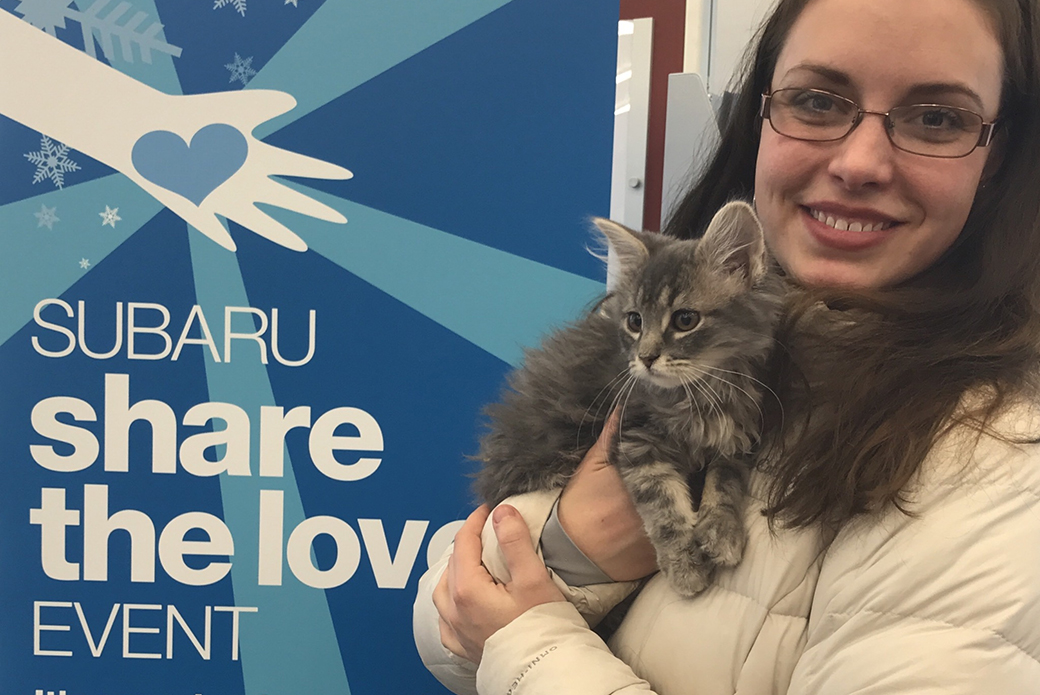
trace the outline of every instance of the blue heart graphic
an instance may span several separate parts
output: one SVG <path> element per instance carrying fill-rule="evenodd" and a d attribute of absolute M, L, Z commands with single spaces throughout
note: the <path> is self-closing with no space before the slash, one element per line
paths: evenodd
<path fill-rule="evenodd" d="M 246 161 L 248 146 L 246 139 L 238 129 L 226 124 L 211 124 L 196 132 L 189 145 L 178 135 L 169 131 L 152 131 L 140 137 L 134 145 L 132 152 L 132 163 L 140 175 L 152 183 L 179 194 L 198 205 L 214 190 L 237 172 Z"/>

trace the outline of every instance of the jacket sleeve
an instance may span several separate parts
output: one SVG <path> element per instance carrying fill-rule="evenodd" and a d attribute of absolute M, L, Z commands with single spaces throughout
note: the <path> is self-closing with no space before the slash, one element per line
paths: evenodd
<path fill-rule="evenodd" d="M 654 695 L 650 685 L 634 673 L 629 666 L 613 655 L 607 646 L 587 625 L 575 607 L 569 603 L 558 602 L 540 605 L 529 610 L 488 639 L 477 674 L 477 691 L 482 694 L 529 695 Z"/>
<path fill-rule="evenodd" d="M 432 593 L 446 566 L 450 551 L 421 577 L 413 614 L 413 632 L 417 648 L 424 665 L 441 684 L 458 695 L 498 694 L 519 695 L 587 695 L 654 695 L 648 683 L 637 677 L 627 665 L 612 654 L 607 646 L 590 628 L 572 603 L 552 603 L 533 608 L 496 633 L 487 641 L 480 667 L 449 652 L 440 642 L 437 613 L 432 601 Z"/>
<path fill-rule="evenodd" d="M 439 617 L 433 602 L 433 591 L 445 571 L 452 548 L 450 547 L 436 564 L 432 565 L 420 579 L 416 598 L 413 608 L 413 636 L 417 650 L 424 665 L 440 683 L 457 695 L 477 695 L 476 684 L 476 665 L 469 661 L 453 654 L 443 646 L 440 640 Z"/>
<path fill-rule="evenodd" d="M 438 616 L 432 600 L 433 591 L 445 569 L 451 552 L 450 547 L 443 557 L 421 577 L 413 610 L 413 634 L 418 652 L 425 666 L 446 688 L 459 695 L 474 695 L 478 693 L 509 693 L 513 695 L 544 693 L 651 693 L 647 684 L 635 676 L 629 667 L 615 657 L 603 642 L 590 628 L 638 586 L 639 581 L 573 587 L 568 585 L 550 568 L 550 576 L 570 602 L 536 607 L 494 634 L 487 642 L 479 673 L 474 664 L 451 653 L 440 642 Z M 538 539 L 553 510 L 559 491 L 546 491 L 517 496 L 506 501 L 517 508 L 527 523 L 533 538 Z M 508 573 L 489 520 L 482 533 L 484 565 L 496 579 L 508 581 Z M 561 666 L 569 679 L 557 682 L 555 670 Z M 557 660 L 546 658 L 563 654 L 564 658 L 549 668 L 543 667 Z M 543 658 L 537 656 L 546 649 L 550 650 Z M 535 664 L 540 666 L 537 675 L 533 674 Z M 636 690 L 618 690 L 634 685 Z M 603 689 L 589 689 L 599 683 Z M 612 672 L 617 680 L 606 678 Z"/>
<path fill-rule="evenodd" d="M 638 587 L 639 582 L 614 582 L 577 586 L 571 586 L 550 567 L 549 572 L 551 578 L 570 603 L 574 605 L 588 626 L 595 627 L 608 612 Z M 503 503 L 513 505 L 525 520 L 539 555 L 544 561 L 543 532 L 553 512 L 561 490 L 531 492 L 510 498 Z M 482 531 L 482 562 L 492 576 L 501 581 L 510 581 L 509 572 L 503 555 L 500 550 L 490 516 Z M 560 540 L 570 543 L 565 534 Z"/>
<path fill-rule="evenodd" d="M 941 443 L 925 463 L 916 485 L 911 489 L 912 517 L 896 511 L 850 525 L 839 534 L 824 559 L 810 617 L 808 642 L 794 672 L 788 695 L 1037 695 L 1040 691 L 1040 448 L 1034 445 L 1015 446 L 984 437 L 975 449 L 969 435 Z M 965 450 L 974 451 L 973 460 L 965 461 Z"/>

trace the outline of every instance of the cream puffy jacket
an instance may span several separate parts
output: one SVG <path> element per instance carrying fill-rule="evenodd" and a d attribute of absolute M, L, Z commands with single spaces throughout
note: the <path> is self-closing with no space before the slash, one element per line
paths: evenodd
<path fill-rule="evenodd" d="M 851 523 L 828 545 L 813 531 L 770 532 L 762 515 L 761 478 L 753 479 L 753 498 L 747 515 L 749 542 L 741 565 L 721 573 L 715 585 L 691 600 L 676 595 L 661 577 L 652 578 L 639 595 L 608 645 L 587 627 L 631 588 L 617 584 L 566 590 L 572 602 L 547 604 L 531 609 L 488 639 L 479 669 L 442 648 L 431 595 L 447 559 L 432 567 L 421 579 L 414 614 L 415 638 L 421 657 L 433 674 L 453 692 L 487 695 L 736 695 L 1040 695 L 1040 445 L 1007 443 L 956 430 L 932 450 L 911 490 L 913 517 L 895 510 Z M 556 498 L 548 493 L 513 499 L 537 538 Z M 1004 434 L 1034 436 L 1040 429 L 1040 413 L 1022 407 L 997 423 Z M 493 535 L 485 532 L 485 563 L 498 575 Z"/>

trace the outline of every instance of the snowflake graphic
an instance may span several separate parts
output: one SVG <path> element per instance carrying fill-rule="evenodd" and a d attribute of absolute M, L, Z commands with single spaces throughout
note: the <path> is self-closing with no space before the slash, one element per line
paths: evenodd
<path fill-rule="evenodd" d="M 225 68 L 230 71 L 230 75 L 229 84 L 239 80 L 244 87 L 251 78 L 257 74 L 256 70 L 251 67 L 253 56 L 243 59 L 236 52 L 234 55 L 234 63 L 225 64 Z"/>
<path fill-rule="evenodd" d="M 53 36 L 56 28 L 66 29 L 66 20 L 74 10 L 69 7 L 73 0 L 23 0 L 13 10 L 24 16 L 25 21 Z"/>
<path fill-rule="evenodd" d="M 292 4 L 293 6 L 298 8 L 298 0 L 285 0 L 284 4 L 287 5 Z"/>
<path fill-rule="evenodd" d="M 53 230 L 53 224 L 60 221 L 56 214 L 56 206 L 49 208 L 45 205 L 41 205 L 40 211 L 33 214 L 38 220 L 37 228 L 45 226 L 50 230 Z"/>
<path fill-rule="evenodd" d="M 79 261 L 79 265 L 81 269 L 88 269 L 91 265 L 91 264 L 88 259 L 84 258 L 83 258 Z"/>
<path fill-rule="evenodd" d="M 215 0 L 214 3 L 213 9 L 218 9 L 227 6 L 233 6 L 236 11 L 242 16 L 245 16 L 247 8 L 247 0 Z"/>
<path fill-rule="evenodd" d="M 122 218 L 117 215 L 119 208 L 117 207 L 113 209 L 106 205 L 105 207 L 105 211 L 98 213 L 102 218 L 102 226 L 109 225 L 114 229 L 116 221 L 121 221 Z"/>
<path fill-rule="evenodd" d="M 67 20 L 78 23 L 81 29 L 84 52 L 96 58 L 95 37 L 101 47 L 105 58 L 111 62 L 117 58 L 129 63 L 135 63 L 135 57 L 131 47 L 137 46 L 143 63 L 151 63 L 151 51 L 163 53 L 176 57 L 181 55 L 182 49 L 156 37 L 163 27 L 159 21 L 149 21 L 146 12 L 132 12 L 133 8 L 129 2 L 119 2 L 102 18 L 101 13 L 111 4 L 111 0 L 96 0 L 83 10 L 86 0 L 77 3 L 77 7 L 71 7 L 73 0 L 21 0 L 13 10 L 23 16 L 23 20 L 55 37 L 57 29 L 65 29 Z"/>
<path fill-rule="evenodd" d="M 62 188 L 64 184 L 64 173 L 80 170 L 80 166 L 68 158 L 69 147 L 59 142 L 52 140 L 44 134 L 41 139 L 40 151 L 23 154 L 29 161 L 37 166 L 33 179 L 33 185 L 49 178 L 57 188 Z"/>

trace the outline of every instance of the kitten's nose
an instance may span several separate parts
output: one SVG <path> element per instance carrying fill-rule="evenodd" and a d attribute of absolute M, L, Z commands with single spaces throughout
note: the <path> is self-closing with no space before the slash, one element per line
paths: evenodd
<path fill-rule="evenodd" d="M 654 353 L 655 354 L 640 355 L 639 359 L 642 361 L 645 366 L 649 369 L 658 358 L 660 356 L 659 353 Z"/>

